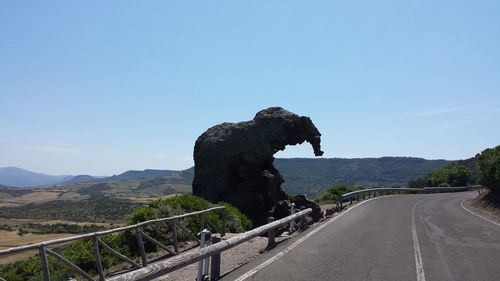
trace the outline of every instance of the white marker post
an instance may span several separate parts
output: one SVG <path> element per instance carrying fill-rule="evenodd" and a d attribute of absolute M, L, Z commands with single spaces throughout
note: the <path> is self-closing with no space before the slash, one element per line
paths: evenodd
<path fill-rule="evenodd" d="M 203 259 L 199 261 L 198 270 L 198 276 L 196 280 L 199 281 L 208 281 L 209 279 L 208 271 L 209 269 L 209 264 L 210 258 L 208 257 L 205 259 Z M 200 248 L 204 248 L 206 246 L 211 245 L 211 237 L 212 233 L 207 229 L 204 229 L 197 235 L 200 236 Z"/>

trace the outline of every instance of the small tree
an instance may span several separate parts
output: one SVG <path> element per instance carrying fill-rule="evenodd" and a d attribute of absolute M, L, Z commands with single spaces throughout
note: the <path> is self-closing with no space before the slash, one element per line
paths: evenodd
<path fill-rule="evenodd" d="M 479 182 L 483 185 L 488 188 L 492 191 L 500 191 L 500 146 L 495 147 L 487 149 L 476 155 L 476 159 L 479 167 Z"/>
<path fill-rule="evenodd" d="M 452 187 L 461 186 L 466 186 L 470 179 L 471 173 L 469 168 L 463 165 L 453 164 L 449 165 L 435 170 L 427 177 L 431 184 L 435 186 L 454 186 Z"/>

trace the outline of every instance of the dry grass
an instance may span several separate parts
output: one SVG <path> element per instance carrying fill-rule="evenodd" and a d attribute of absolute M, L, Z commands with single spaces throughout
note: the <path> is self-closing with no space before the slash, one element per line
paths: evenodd
<path fill-rule="evenodd" d="M 500 222 L 500 192 L 491 193 L 493 192 L 487 192 L 487 193 L 480 195 L 474 199 L 470 201 L 466 202 L 466 206 L 474 211 L 479 214 L 495 221 Z"/>
<path fill-rule="evenodd" d="M 103 223 L 101 222 L 80 222 L 65 220 L 53 220 L 31 219 L 12 219 L 0 218 L 0 224 L 3 224 L 11 226 L 21 226 L 22 224 L 33 223 L 44 224 L 46 225 L 51 224 L 55 224 L 59 223 L 64 224 L 75 224 L 81 226 L 85 226 L 85 225 L 89 226 L 93 224 L 98 226 L 102 226 L 106 228 L 119 227 L 125 225 L 121 223 L 116 223 L 112 224 L 108 222 Z"/>
<path fill-rule="evenodd" d="M 18 235 L 15 231 L 0 231 L 0 247 L 1 249 L 34 243 L 70 236 L 74 236 L 74 234 L 34 234 L 30 233 L 22 235 L 23 236 Z"/>
<path fill-rule="evenodd" d="M 0 207 L 13 207 L 22 206 L 31 203 L 40 203 L 55 200 L 59 197 L 60 192 L 46 191 L 34 191 L 27 194 L 15 197 L 5 198 L 0 198 Z"/>
<path fill-rule="evenodd" d="M 29 233 L 21 236 L 14 231 L 0 231 L 0 249 L 3 249 L 18 246 L 34 243 L 42 242 L 43 241 L 71 236 L 74 234 L 33 234 Z M 38 252 L 35 250 L 31 251 L 25 251 L 18 254 L 0 257 L 0 264 L 6 264 L 22 260 L 33 256 Z"/>
<path fill-rule="evenodd" d="M 169 195 L 160 196 L 144 197 L 124 197 L 124 199 L 132 200 L 133 201 L 143 203 L 147 203 L 160 199 L 164 199 L 179 195 L 180 194 L 171 194 Z"/>

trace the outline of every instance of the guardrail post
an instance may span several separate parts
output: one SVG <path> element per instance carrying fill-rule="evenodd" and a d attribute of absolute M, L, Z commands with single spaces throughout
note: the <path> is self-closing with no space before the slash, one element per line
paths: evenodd
<path fill-rule="evenodd" d="M 46 247 L 43 243 L 39 248 L 39 254 L 42 268 L 43 280 L 46 281 L 50 281 L 50 274 L 48 261 L 46 253 Z"/>
<path fill-rule="evenodd" d="M 268 231 L 268 241 L 267 248 L 268 250 L 273 248 L 275 243 L 275 229 L 273 228 Z M 268 217 L 268 223 L 270 223 L 274 221 L 274 217 Z"/>
<path fill-rule="evenodd" d="M 221 258 L 221 254 L 220 252 L 210 257 L 212 258 L 211 259 L 210 272 L 210 281 L 215 281 L 220 279 L 220 272 Z M 212 237 L 212 244 L 215 244 L 221 241 L 221 237 Z"/>
<path fill-rule="evenodd" d="M 172 236 L 173 241 L 174 251 L 178 254 L 179 252 L 178 245 L 177 228 L 176 223 L 176 219 L 173 219 L 171 222 L 172 232 L 173 238 Z"/>
<path fill-rule="evenodd" d="M 294 230 L 295 222 L 293 219 L 290 223 L 289 230 L 289 234 L 292 234 Z M 295 204 L 293 203 L 291 203 L 291 215 L 295 214 Z"/>
<path fill-rule="evenodd" d="M 101 257 L 99 249 L 98 236 L 96 235 L 94 235 L 92 239 L 93 239 L 93 243 L 94 251 L 96 259 L 96 265 L 100 281 L 104 281 L 105 279 L 104 273 L 102 265 Z"/>
<path fill-rule="evenodd" d="M 208 275 L 209 259 L 211 258 L 207 258 L 199 261 L 198 268 L 198 275 L 196 280 L 199 281 L 208 281 Z M 208 229 L 204 229 L 198 234 L 200 237 L 200 249 L 211 244 L 211 233 Z"/>
<path fill-rule="evenodd" d="M 144 245 L 143 239 L 142 238 L 140 226 L 137 226 L 136 229 L 135 234 L 136 238 L 139 248 L 141 256 L 142 266 L 145 267 L 147 266 L 147 260 Z"/>

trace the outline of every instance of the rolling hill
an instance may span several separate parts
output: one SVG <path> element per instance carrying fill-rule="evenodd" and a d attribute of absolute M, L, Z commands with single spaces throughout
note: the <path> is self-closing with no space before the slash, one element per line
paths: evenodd
<path fill-rule="evenodd" d="M 175 173 L 179 171 L 167 170 L 159 170 L 147 169 L 142 171 L 134 170 L 130 170 L 118 175 L 113 175 L 113 176 L 100 179 L 98 180 L 103 182 L 110 181 L 122 180 L 141 179 L 151 179 L 156 178 L 165 177 L 173 173 Z"/>
<path fill-rule="evenodd" d="M 383 157 L 381 158 L 359 158 L 355 159 L 335 158 L 323 158 L 319 159 L 307 158 L 276 159 L 274 163 L 285 179 L 283 187 L 286 192 L 293 195 L 300 194 L 306 194 L 313 197 L 326 188 L 335 184 L 344 183 L 351 185 L 374 186 L 405 186 L 408 181 L 425 176 L 434 169 L 444 166 L 454 161 L 440 160 L 428 160 L 420 158 L 406 157 Z M 35 186 L 35 183 L 43 182 L 43 185 L 51 184 L 68 185 L 80 184 L 113 183 L 114 190 L 126 189 L 130 192 L 145 192 L 150 190 L 151 194 L 165 194 L 161 189 L 172 188 L 172 185 L 184 186 L 183 190 L 192 183 L 194 175 L 194 167 L 181 171 L 148 169 L 143 171 L 127 171 L 121 174 L 103 178 L 96 178 L 89 176 L 71 176 L 57 177 L 34 173 L 24 170 L 25 179 L 24 186 Z M 11 186 L 19 186 L 20 180 L 7 182 L 0 172 L 0 184 Z M 35 181 L 39 177 L 49 180 L 43 181 Z M 61 179 L 66 179 L 65 183 L 61 183 Z"/>
<path fill-rule="evenodd" d="M 285 178 L 284 189 L 288 194 L 306 194 L 313 197 L 326 188 L 333 185 L 343 183 L 350 185 L 375 186 L 382 186 L 386 187 L 397 186 L 404 186 L 411 180 L 425 176 L 431 171 L 444 166 L 452 162 L 445 160 L 428 160 L 420 158 L 406 157 L 383 157 L 379 158 L 369 158 L 347 159 L 343 158 L 317 159 L 308 158 L 276 159 L 274 163 L 276 167 Z"/>

